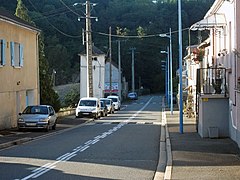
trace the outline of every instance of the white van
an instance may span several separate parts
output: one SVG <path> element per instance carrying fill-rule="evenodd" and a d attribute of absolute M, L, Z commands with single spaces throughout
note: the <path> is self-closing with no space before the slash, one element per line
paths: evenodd
<path fill-rule="evenodd" d="M 108 99 L 112 99 L 114 105 L 114 109 L 116 110 L 120 110 L 121 104 L 120 100 L 118 96 L 110 95 L 112 96 L 107 96 Z"/>
<path fill-rule="evenodd" d="M 96 119 L 100 118 L 101 114 L 100 109 L 100 102 L 98 98 L 88 97 L 90 98 L 85 97 L 87 98 L 81 98 L 77 106 L 76 111 L 76 118 L 85 117 L 92 117 Z"/>

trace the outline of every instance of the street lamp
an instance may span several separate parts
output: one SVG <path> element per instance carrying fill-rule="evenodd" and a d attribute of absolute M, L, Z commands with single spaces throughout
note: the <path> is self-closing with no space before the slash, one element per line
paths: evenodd
<path fill-rule="evenodd" d="M 167 74 L 168 76 L 167 64 L 167 60 L 163 60 L 162 62 L 161 60 L 161 67 L 164 72 L 165 70 L 165 96 L 167 99 L 168 95 L 168 78 Z"/>
<path fill-rule="evenodd" d="M 179 92 L 179 104 L 180 118 L 179 116 L 180 121 L 180 125 L 179 129 L 181 134 L 183 133 L 183 102 L 182 85 L 182 17 L 181 12 L 182 14 L 181 9 L 181 0 L 178 0 L 178 20 L 179 28 L 178 26 L 179 36 L 179 85 L 180 83 Z"/>
<path fill-rule="evenodd" d="M 170 80 L 169 78 L 170 82 L 170 97 L 171 95 L 170 100 L 171 103 L 170 104 L 171 111 L 171 115 L 173 115 L 173 80 L 172 73 L 173 75 L 172 70 L 172 38 L 171 33 L 171 29 L 170 27 L 169 35 L 165 34 L 162 34 L 158 35 L 161 37 L 165 37 L 169 38 L 170 52 L 170 56 L 169 54 L 170 58 L 170 64 L 169 62 L 170 66 Z"/>
<path fill-rule="evenodd" d="M 169 47 L 167 47 L 167 51 L 160 51 L 161 54 L 167 54 L 166 69 L 167 82 L 171 81 L 169 73 Z M 170 90 L 169 92 L 170 88 L 170 83 L 168 83 L 166 85 L 167 93 L 166 100 L 167 98 L 167 103 L 169 106 L 170 102 Z"/>

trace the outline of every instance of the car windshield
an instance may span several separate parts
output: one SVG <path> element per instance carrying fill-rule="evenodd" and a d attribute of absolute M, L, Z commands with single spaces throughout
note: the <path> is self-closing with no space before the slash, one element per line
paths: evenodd
<path fill-rule="evenodd" d="M 108 99 L 112 99 L 113 102 L 117 102 L 117 98 L 110 98 Z"/>
<path fill-rule="evenodd" d="M 48 108 L 43 106 L 28 106 L 23 112 L 22 114 L 48 114 Z"/>
<path fill-rule="evenodd" d="M 81 100 L 79 106 L 96 106 L 96 101 L 94 100 Z"/>
<path fill-rule="evenodd" d="M 109 105 L 110 105 L 111 100 L 110 102 L 110 100 L 105 100 L 106 104 Z"/>

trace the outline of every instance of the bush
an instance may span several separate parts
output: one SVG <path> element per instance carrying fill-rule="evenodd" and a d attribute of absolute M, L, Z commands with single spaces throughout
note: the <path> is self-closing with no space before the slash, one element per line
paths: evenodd
<path fill-rule="evenodd" d="M 79 100 L 80 95 L 79 91 L 75 88 L 73 88 L 65 95 L 64 99 L 64 103 L 66 107 L 75 107 Z"/>

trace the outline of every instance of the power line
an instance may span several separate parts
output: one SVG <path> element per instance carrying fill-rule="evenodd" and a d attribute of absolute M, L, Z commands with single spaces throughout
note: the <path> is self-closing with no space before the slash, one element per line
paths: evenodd
<path fill-rule="evenodd" d="M 59 0 L 67 9 L 79 17 L 80 16 L 82 15 L 80 15 L 76 12 L 74 11 L 67 5 L 61 0 Z"/>
<path fill-rule="evenodd" d="M 129 38 L 127 39 L 132 38 L 146 38 L 157 37 L 161 35 L 159 34 L 168 34 L 169 32 L 167 33 L 162 33 L 149 35 L 141 36 L 134 36 L 136 35 L 130 36 L 115 35 L 112 35 L 111 33 L 111 37 L 124 38 Z M 109 36 L 109 35 L 108 33 L 98 32 L 94 32 L 92 33 L 97 33 L 97 34 L 105 36 Z M 177 31 L 172 31 L 172 34 L 178 33 L 180 31 L 175 30 Z M 189 30 L 190 28 L 189 26 L 188 28 L 182 29 L 182 31 Z"/>
<path fill-rule="evenodd" d="M 49 22 L 48 17 L 46 17 L 46 21 L 57 31 L 63 35 L 67 37 L 74 38 L 82 38 L 82 36 L 78 36 L 70 35 L 66 33 L 63 32 L 56 27 L 51 23 Z M 38 10 L 32 2 L 31 0 L 28 0 L 29 2 L 32 6 L 38 13 L 43 14 L 39 11 Z"/>

